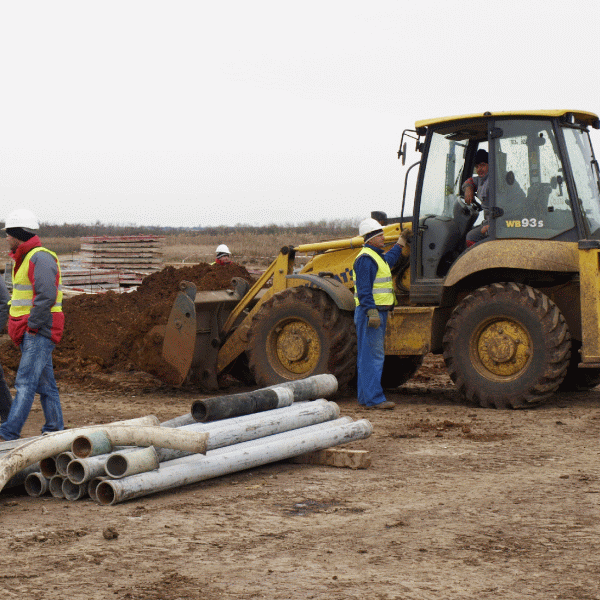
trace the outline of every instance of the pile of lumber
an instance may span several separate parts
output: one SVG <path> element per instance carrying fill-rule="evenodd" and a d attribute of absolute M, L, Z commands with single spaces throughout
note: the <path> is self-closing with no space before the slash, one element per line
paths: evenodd
<path fill-rule="evenodd" d="M 73 268 L 68 265 L 64 265 L 61 272 L 63 291 L 70 292 L 68 291 L 92 293 L 110 290 L 116 290 L 120 288 L 121 274 L 119 271 L 110 269 L 85 269 Z"/>
<path fill-rule="evenodd" d="M 152 235 L 139 235 L 135 236 L 109 236 L 81 237 L 81 266 L 96 269 L 106 269 L 118 271 L 121 283 L 135 285 L 141 283 L 141 278 L 162 268 L 165 237 Z"/>

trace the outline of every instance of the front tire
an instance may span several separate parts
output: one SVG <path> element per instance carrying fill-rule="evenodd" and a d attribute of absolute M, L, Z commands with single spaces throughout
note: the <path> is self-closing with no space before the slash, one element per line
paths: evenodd
<path fill-rule="evenodd" d="M 294 287 L 276 294 L 261 307 L 253 319 L 249 335 L 248 359 L 250 369 L 258 385 L 265 386 L 287 381 L 300 379 L 317 374 L 330 373 L 337 377 L 339 390 L 343 390 L 355 374 L 356 366 L 356 333 L 352 313 L 340 310 L 330 297 L 324 291 L 305 287 Z"/>
<path fill-rule="evenodd" d="M 496 283 L 476 290 L 465 298 L 455 309 L 447 324 L 443 344 L 443 352 L 448 372 L 461 394 L 469 400 L 484 407 L 507 408 L 522 408 L 541 403 L 557 390 L 566 373 L 570 357 L 571 342 L 567 324 L 558 307 L 543 293 L 529 286 L 515 283 Z"/>

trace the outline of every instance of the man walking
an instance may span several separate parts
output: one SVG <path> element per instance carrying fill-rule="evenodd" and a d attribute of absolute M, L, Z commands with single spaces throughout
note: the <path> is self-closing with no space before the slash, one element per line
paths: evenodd
<path fill-rule="evenodd" d="M 55 381 L 52 362 L 52 351 L 61 338 L 64 330 L 64 317 L 62 309 L 61 273 L 57 255 L 44 247 L 35 232 L 39 229 L 39 224 L 34 214 L 27 209 L 16 209 L 6 219 L 5 228 L 13 262 L 13 287 L 9 313 L 8 331 L 11 338 L 21 349 L 21 358 L 15 381 L 16 393 L 7 419 L 0 427 L 0 441 L 18 439 L 30 412 L 36 392 L 39 393 L 45 420 L 42 433 L 58 431 L 64 428 L 59 392 Z"/>
<path fill-rule="evenodd" d="M 384 350 L 384 339 L 388 313 L 396 303 L 391 272 L 391 268 L 399 259 L 404 245 L 410 241 L 411 231 L 407 229 L 403 230 L 396 244 L 387 253 L 383 253 L 385 240 L 381 224 L 370 217 L 359 224 L 359 235 L 363 236 L 365 245 L 355 260 L 353 276 L 355 287 L 355 298 L 356 308 L 354 314 L 357 336 L 357 395 L 359 403 L 369 408 L 386 409 L 395 409 L 395 403 L 386 400 L 381 383 L 385 355 Z"/>

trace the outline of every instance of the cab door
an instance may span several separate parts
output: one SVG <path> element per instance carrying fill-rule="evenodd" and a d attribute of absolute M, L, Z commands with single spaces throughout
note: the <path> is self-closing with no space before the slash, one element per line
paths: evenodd
<path fill-rule="evenodd" d="M 560 144 L 552 119 L 507 119 L 495 121 L 490 130 L 492 139 L 490 157 L 493 162 L 493 203 L 496 207 L 490 220 L 490 239 L 517 238 L 522 239 L 567 240 L 577 241 L 578 237 L 566 175 L 567 170 L 561 159 Z"/>

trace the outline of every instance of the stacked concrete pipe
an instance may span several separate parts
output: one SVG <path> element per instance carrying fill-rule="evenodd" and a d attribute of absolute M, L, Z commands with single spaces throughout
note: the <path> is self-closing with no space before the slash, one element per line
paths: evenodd
<path fill-rule="evenodd" d="M 163 423 L 159 428 L 155 417 L 145 418 L 134 425 L 98 426 L 66 431 L 31 440 L 0 457 L 0 491 L 4 481 L 19 466 L 41 460 L 47 472 L 29 474 L 27 490 L 30 495 L 40 495 L 48 489 L 54 496 L 77 501 L 88 494 L 100 504 L 112 504 L 207 479 L 368 437 L 372 431 L 371 424 L 365 420 L 353 422 L 350 418 L 339 418 L 339 408 L 335 403 L 316 397 L 337 392 L 337 380 L 331 375 L 313 377 L 243 394 L 232 395 L 211 399 L 204 404 L 202 422 L 193 420 L 194 408 L 190 413 Z M 53 444 L 47 439 L 56 437 Z"/>

